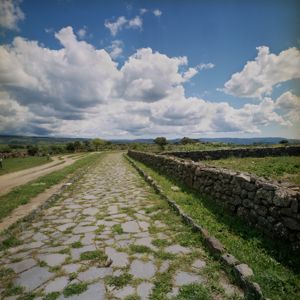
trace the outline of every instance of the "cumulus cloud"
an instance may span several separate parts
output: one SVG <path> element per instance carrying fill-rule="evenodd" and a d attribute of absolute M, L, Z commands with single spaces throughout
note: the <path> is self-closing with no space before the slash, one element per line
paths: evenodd
<path fill-rule="evenodd" d="M 162 14 L 162 13 L 159 9 L 155 9 L 153 12 L 153 14 L 157 17 L 161 16 Z"/>
<path fill-rule="evenodd" d="M 300 78 L 300 51 L 295 47 L 282 51 L 277 55 L 269 52 L 269 48 L 265 46 L 257 47 L 258 54 L 254 61 L 248 61 L 241 72 L 238 72 L 232 75 L 230 80 L 225 83 L 223 91 L 229 94 L 240 97 L 263 99 L 264 96 L 271 95 L 273 87 L 278 84 L 296 78 Z"/>
<path fill-rule="evenodd" d="M 128 27 L 130 28 L 134 28 L 141 29 L 143 24 L 143 22 L 140 16 L 136 16 L 136 17 L 128 21 Z"/>
<path fill-rule="evenodd" d="M 112 41 L 112 44 L 108 47 L 109 53 L 112 59 L 116 59 L 117 58 L 122 54 L 123 50 L 123 42 L 120 40 L 116 40 Z"/>
<path fill-rule="evenodd" d="M 116 39 L 107 50 L 97 49 L 86 41 L 78 40 L 71 27 L 66 27 L 54 34 L 62 46 L 59 50 L 46 48 L 35 41 L 30 41 L 17 36 L 10 45 L 0 46 L 0 114 L 1 132 L 9 133 L 92 136 L 116 137 L 168 135 L 194 135 L 215 132 L 259 132 L 261 126 L 276 124 L 287 126 L 293 121 L 286 118 L 300 98 L 290 93 L 284 94 L 275 101 L 265 97 L 258 105 L 247 104 L 240 108 L 235 108 L 225 102 L 212 102 L 196 97 L 185 97 L 184 83 L 197 74 L 199 67 L 189 67 L 187 57 L 171 57 L 148 48 L 139 49 L 128 58 L 121 67 L 113 59 L 121 54 L 122 42 Z"/>
<path fill-rule="evenodd" d="M 25 15 L 21 9 L 20 6 L 21 1 L 19 0 L 0 0 L 0 26 L 6 29 L 13 30 L 18 30 L 18 25 L 19 21 L 21 21 L 25 19 Z"/>
<path fill-rule="evenodd" d="M 149 11 L 145 8 L 141 8 L 140 11 L 141 16 L 142 15 L 148 12 Z"/>
<path fill-rule="evenodd" d="M 281 95 L 277 98 L 275 104 L 275 108 L 283 111 L 284 117 L 292 123 L 298 126 L 298 130 L 299 130 L 300 122 L 300 97 L 294 94 L 290 91 L 287 91 Z"/>

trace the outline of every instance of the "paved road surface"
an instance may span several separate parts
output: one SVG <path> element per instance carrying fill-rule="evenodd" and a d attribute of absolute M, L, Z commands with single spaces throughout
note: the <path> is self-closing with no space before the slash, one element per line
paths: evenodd
<path fill-rule="evenodd" d="M 28 182 L 36 179 L 52 172 L 63 168 L 67 166 L 72 164 L 73 162 L 77 160 L 77 157 L 73 157 L 64 156 L 62 161 L 57 157 L 52 157 L 53 161 L 47 164 L 43 164 L 43 165 L 11 173 L 0 176 L 0 195 L 8 193 L 11 189 L 20 185 L 26 184 Z"/>
<path fill-rule="evenodd" d="M 34 293 L 39 300 L 51 293 L 61 299 L 77 300 L 122 299 L 132 295 L 137 297 L 127 299 L 148 299 L 151 294 L 158 296 L 154 299 L 175 299 L 181 286 L 193 283 L 209 288 L 213 285 L 224 291 L 219 293 L 215 287 L 211 293 L 212 299 L 233 299 L 235 292 L 242 297 L 241 291 L 231 283 L 218 264 L 206 253 L 196 235 L 190 231 L 157 195 L 153 192 L 119 153 L 104 154 L 103 159 L 73 187 L 66 191 L 55 205 L 47 209 L 15 237 L 21 240 L 22 245 L 0 252 L 0 274 L 5 274 L 0 280 L 0 290 L 2 297 L 12 291 L 11 285 L 23 287 L 25 291 Z M 70 295 L 71 287 L 78 292 L 82 288 L 80 295 Z M 158 286 L 164 287 L 159 295 Z M 20 288 L 15 293 L 21 292 Z"/>

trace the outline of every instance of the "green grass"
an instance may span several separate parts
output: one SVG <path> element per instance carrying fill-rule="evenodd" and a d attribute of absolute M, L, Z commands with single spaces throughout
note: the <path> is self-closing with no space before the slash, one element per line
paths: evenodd
<path fill-rule="evenodd" d="M 96 260 L 101 262 L 105 262 L 107 260 L 107 256 L 103 251 L 99 250 L 94 250 L 96 251 L 87 251 L 80 254 L 80 259 L 83 260 Z"/>
<path fill-rule="evenodd" d="M 73 295 L 78 295 L 82 293 L 87 290 L 87 284 L 85 283 L 76 283 L 72 284 L 69 284 L 63 291 L 63 293 L 65 297 L 69 297 Z"/>
<path fill-rule="evenodd" d="M 131 274 L 125 273 L 118 276 L 107 276 L 105 279 L 106 283 L 111 286 L 113 286 L 119 289 L 127 285 L 131 282 L 133 277 Z"/>
<path fill-rule="evenodd" d="M 45 176 L 39 178 L 26 184 L 16 188 L 7 194 L 0 196 L 0 220 L 7 216 L 16 208 L 21 205 L 30 201 L 34 197 L 41 193 L 52 186 L 60 182 L 67 176 L 75 173 L 79 169 L 95 164 L 95 161 L 99 159 L 103 155 L 99 154 L 92 154 L 78 160 L 72 164 L 60 170 L 51 173 Z"/>
<path fill-rule="evenodd" d="M 122 234 L 124 232 L 121 225 L 119 224 L 114 224 L 112 227 L 112 232 L 118 234 Z"/>
<path fill-rule="evenodd" d="M 252 268 L 254 272 L 253 281 L 257 282 L 261 287 L 265 296 L 274 299 L 300 299 L 300 256 L 295 254 L 290 250 L 289 246 L 269 239 L 258 231 L 248 226 L 241 220 L 236 217 L 231 216 L 220 207 L 211 199 L 200 195 L 182 185 L 178 182 L 161 175 L 137 161 L 138 166 L 159 183 L 165 193 L 172 199 L 189 215 L 199 224 L 208 230 L 210 234 L 218 238 L 225 246 L 228 251 L 238 258 L 241 262 L 246 263 Z M 182 242 L 179 244 L 194 243 L 194 241 L 179 234 L 175 238 Z M 170 189 L 174 184 L 180 187 L 180 191 L 174 192 Z M 150 299 L 159 299 L 159 297 L 154 296 Z M 157 288 L 155 294 L 159 293 Z M 158 281 L 157 286 L 161 285 Z"/>
<path fill-rule="evenodd" d="M 48 294 L 42 299 L 45 300 L 56 300 L 60 295 L 60 293 L 58 292 L 52 292 Z"/>
<path fill-rule="evenodd" d="M 35 156 L 33 157 L 13 158 L 4 159 L 3 162 L 3 169 L 0 169 L 0 175 L 4 175 L 5 174 L 22 170 L 42 165 L 50 162 L 53 160 L 48 160 L 47 157 L 39 157 Z"/>
<path fill-rule="evenodd" d="M 209 293 L 209 292 L 203 285 L 199 284 L 190 284 L 181 287 L 179 293 L 175 298 L 177 300 L 187 300 L 185 299 L 194 300 L 207 300 L 212 299 L 212 298 Z"/>
<path fill-rule="evenodd" d="M 219 160 L 209 160 L 204 162 L 208 164 L 219 167 L 222 167 L 230 169 L 252 173 L 262 177 L 269 177 L 277 180 L 288 181 L 295 184 L 300 185 L 300 157 L 296 156 L 280 156 L 278 157 L 250 158 L 235 158 L 233 157 L 225 159 Z"/>

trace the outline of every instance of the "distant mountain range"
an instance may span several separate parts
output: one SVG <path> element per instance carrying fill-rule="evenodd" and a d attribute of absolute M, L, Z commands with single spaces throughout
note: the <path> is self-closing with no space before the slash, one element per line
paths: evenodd
<path fill-rule="evenodd" d="M 72 138 L 50 137 L 44 137 L 24 136 L 0 135 L 0 144 L 15 144 L 20 145 L 35 144 L 60 144 L 69 142 L 91 140 L 86 138 Z M 236 144 L 244 145 L 261 144 L 276 144 L 286 138 L 280 137 L 268 137 L 246 138 L 228 138 L 199 138 L 200 141 L 207 142 L 218 142 Z M 117 143 L 121 144 L 130 143 L 144 143 L 149 144 L 153 143 L 153 139 L 135 139 L 131 140 L 127 139 L 115 139 L 110 141 L 113 143 Z M 291 144 L 300 143 L 300 139 L 287 139 Z M 181 138 L 168 140 L 171 143 L 175 143 L 180 141 Z"/>

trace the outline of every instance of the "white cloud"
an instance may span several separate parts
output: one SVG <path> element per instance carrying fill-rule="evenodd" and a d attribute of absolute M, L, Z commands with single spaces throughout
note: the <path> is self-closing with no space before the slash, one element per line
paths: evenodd
<path fill-rule="evenodd" d="M 123 52 L 123 42 L 120 40 L 116 40 L 112 41 L 112 42 L 111 46 L 108 47 L 109 53 L 112 59 L 115 59 L 119 57 Z"/>
<path fill-rule="evenodd" d="M 130 28 L 134 28 L 141 29 L 143 24 L 143 22 L 140 16 L 136 16 L 136 17 L 128 21 L 128 27 Z"/>
<path fill-rule="evenodd" d="M 153 14 L 157 17 L 161 16 L 162 14 L 162 12 L 158 9 L 157 9 L 153 11 Z"/>
<path fill-rule="evenodd" d="M 215 67 L 216 66 L 212 63 L 203 64 L 205 63 L 201 64 L 200 64 L 196 67 L 200 70 L 211 69 Z"/>
<path fill-rule="evenodd" d="M 258 54 L 254 61 L 248 61 L 241 72 L 236 73 L 232 75 L 230 80 L 225 83 L 223 91 L 229 94 L 240 97 L 255 98 L 262 99 L 266 95 L 271 95 L 273 87 L 278 84 L 296 78 L 300 78 L 300 51 L 296 48 L 290 48 L 279 53 L 278 55 L 270 53 L 269 48 L 265 46 L 257 47 Z"/>
<path fill-rule="evenodd" d="M 121 30 L 125 24 L 127 24 L 128 21 L 127 20 L 124 16 L 121 16 L 114 22 L 106 20 L 104 24 L 106 28 L 108 28 L 110 31 L 112 36 L 116 36 L 116 35 L 120 29 Z"/>
<path fill-rule="evenodd" d="M 7 29 L 12 30 L 18 30 L 18 22 L 23 20 L 25 19 L 25 15 L 21 9 L 20 6 L 21 1 L 17 0 L 0 0 L 0 26 Z"/>
<path fill-rule="evenodd" d="M 118 32 L 122 30 L 124 27 L 134 29 L 142 29 L 143 21 L 141 17 L 139 16 L 137 16 L 129 20 L 124 17 L 125 16 L 120 16 L 115 22 L 106 20 L 104 24 L 106 28 L 108 28 L 109 29 L 112 36 L 116 36 Z"/>
<path fill-rule="evenodd" d="M 87 27 L 85 26 L 82 28 L 81 28 L 76 32 L 78 36 L 80 39 L 84 39 L 86 37 L 87 33 Z"/>
<path fill-rule="evenodd" d="M 276 124 L 282 126 L 290 125 L 293 121 L 291 113 L 299 98 L 290 93 L 284 94 L 275 101 L 267 98 L 257 105 L 247 104 L 240 108 L 235 108 L 224 102 L 212 102 L 196 97 L 186 97 L 183 84 L 197 74 L 197 68 L 188 67 L 187 57 L 170 57 L 148 48 L 139 49 L 125 61 L 124 65 L 120 67 L 111 58 L 121 54 L 122 42 L 118 40 L 113 41 L 109 54 L 105 49 L 97 49 L 85 41 L 79 41 L 71 27 L 67 27 L 54 34 L 63 47 L 57 50 L 47 48 L 34 41 L 29 41 L 20 37 L 15 38 L 11 45 L 0 46 L 0 90 L 1 132 L 32 134 L 43 134 L 115 137 L 168 135 L 196 135 L 215 132 L 259 132 L 261 127 Z M 281 112 L 288 105 L 289 109 L 282 116 Z"/>
<path fill-rule="evenodd" d="M 148 12 L 148 10 L 144 8 L 141 8 L 140 11 L 141 16 L 142 15 Z"/>

